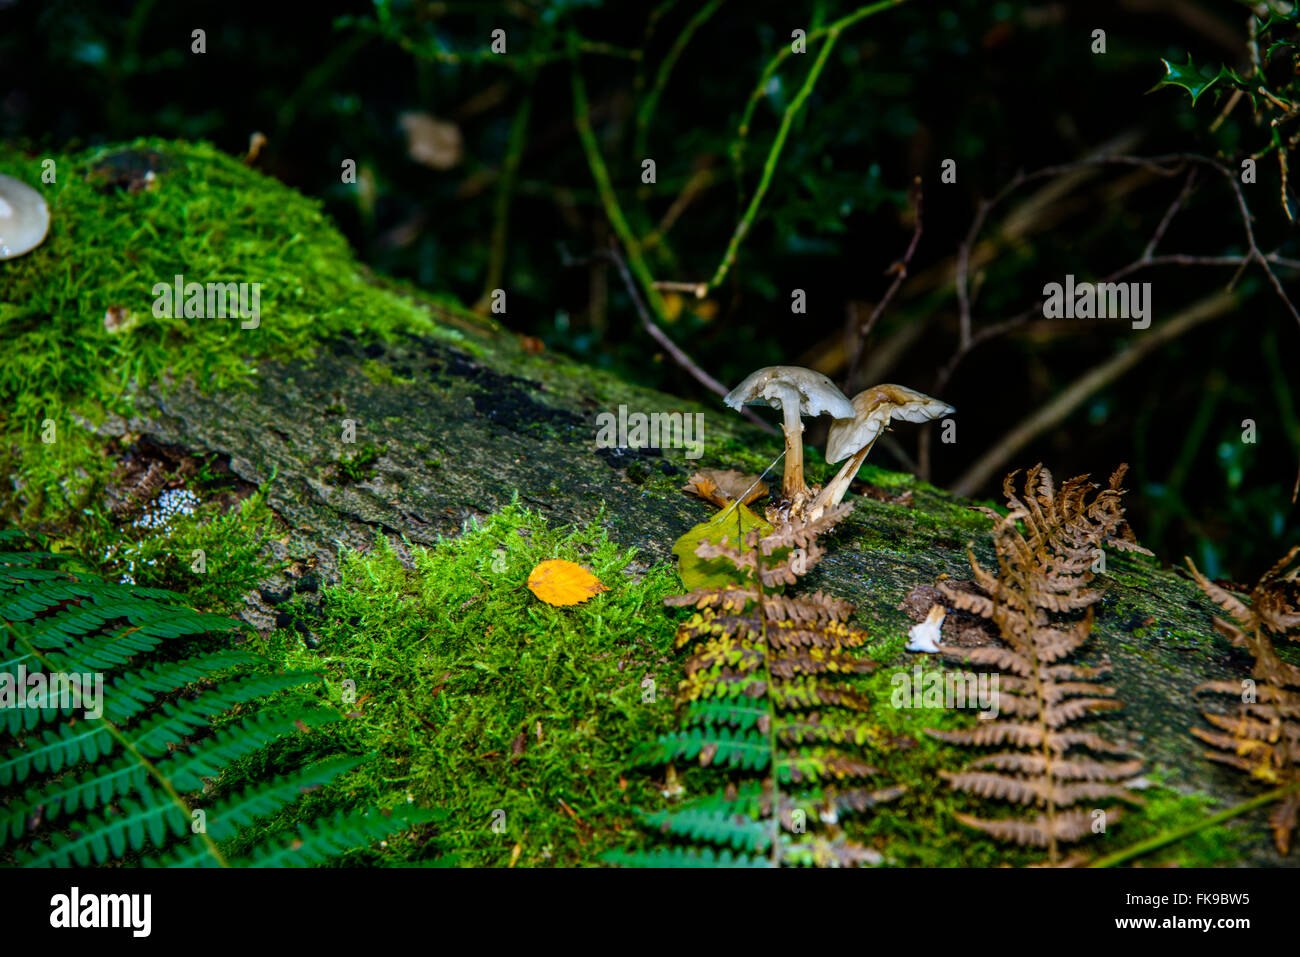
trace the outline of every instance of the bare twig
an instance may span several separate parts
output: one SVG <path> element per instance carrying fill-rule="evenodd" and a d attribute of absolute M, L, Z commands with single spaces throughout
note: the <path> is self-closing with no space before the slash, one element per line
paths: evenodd
<path fill-rule="evenodd" d="M 611 240 L 608 256 L 615 264 L 644 327 L 651 336 L 672 357 L 674 361 L 705 387 L 719 395 L 725 396 L 730 390 L 695 363 L 653 320 L 622 255 L 615 241 Z M 777 430 L 760 418 L 748 408 L 744 408 L 741 413 L 752 422 L 770 434 L 776 434 Z"/>
<path fill-rule="evenodd" d="M 1258 247 L 1253 230 L 1253 219 L 1236 178 L 1231 171 L 1215 160 L 1195 154 L 1181 153 L 1147 158 L 1123 156 L 1093 157 L 1070 163 L 1046 167 L 1031 173 L 1018 173 L 993 199 L 980 204 L 958 256 L 956 283 L 961 323 L 958 349 L 937 374 L 935 389 L 941 391 L 963 358 L 976 346 L 1022 325 L 1041 309 L 1040 302 L 1016 316 L 976 333 L 972 333 L 967 274 L 970 250 L 987 219 L 988 213 L 1016 189 L 1028 182 L 1061 175 L 1087 166 L 1120 165 L 1139 167 L 1162 176 L 1172 176 L 1187 165 L 1207 166 L 1223 175 L 1233 191 L 1248 249 L 1243 256 L 1200 256 L 1181 254 L 1153 255 L 1154 248 L 1189 195 L 1192 181 L 1190 175 L 1178 197 L 1170 207 L 1140 258 L 1116 271 L 1101 282 L 1114 281 L 1139 269 L 1159 265 L 1195 266 L 1200 265 L 1238 266 L 1238 273 L 1254 261 L 1260 265 L 1274 290 L 1293 317 L 1300 323 L 1300 313 L 1287 295 L 1271 266 L 1276 265 L 1292 268 L 1295 261 L 1283 259 L 1276 252 L 1266 254 Z M 1237 279 L 1235 275 L 1228 289 L 1234 288 Z"/>
<path fill-rule="evenodd" d="M 1155 249 L 1163 237 L 1169 226 L 1186 201 L 1196 180 L 1198 169 L 1194 166 L 1189 172 L 1181 190 L 1166 212 L 1144 250 L 1141 257 L 1141 261 L 1149 261 L 1154 254 Z"/>
<path fill-rule="evenodd" d="M 1216 160 L 1195 154 L 1179 153 L 1146 158 L 1114 155 L 1092 157 L 1069 163 L 1046 167 L 1030 173 L 1020 172 L 992 198 L 978 205 L 969 231 L 959 251 L 955 277 L 960 323 L 958 347 L 946 363 L 937 370 L 933 391 L 941 396 L 960 363 L 975 347 L 1021 327 L 1042 312 L 1041 299 L 1014 317 L 973 332 L 968 281 L 970 251 L 992 210 L 1023 184 L 1097 166 L 1128 166 L 1142 169 L 1167 178 L 1190 169 L 1180 192 L 1162 218 L 1140 257 L 1099 281 L 1114 282 L 1141 269 L 1165 265 L 1188 266 L 1234 266 L 1238 268 L 1227 288 L 1232 291 L 1242 272 L 1253 263 L 1259 263 L 1274 291 L 1299 324 L 1300 314 L 1288 296 L 1272 267 L 1295 268 L 1298 263 L 1261 250 L 1254 235 L 1253 218 L 1235 174 Z M 1205 256 L 1175 253 L 1156 256 L 1154 251 L 1194 187 L 1196 169 L 1206 167 L 1222 175 L 1232 190 L 1248 250 L 1240 256 Z M 992 451 L 968 470 L 956 488 L 970 494 L 971 475 L 980 474 L 981 463 L 994 459 Z M 925 429 L 919 437 L 918 460 L 924 465 L 929 464 L 929 431 Z M 1004 438 L 1018 450 L 1018 435 L 1013 433 Z M 1152 330 L 1146 337 L 1156 336 L 1160 330 Z"/>
<path fill-rule="evenodd" d="M 1200 324 L 1229 312 L 1239 304 L 1236 296 L 1224 290 L 1195 304 L 1152 330 L 1129 349 L 1092 368 L 1051 401 L 1016 425 L 994 446 L 969 467 L 950 489 L 958 495 L 968 496 L 973 494 L 1011 458 L 1034 438 L 1061 422 L 1093 393 L 1121 376 L 1154 350 Z"/>
<path fill-rule="evenodd" d="M 912 236 L 903 257 L 891 265 L 886 271 L 894 277 L 885 294 L 873 309 L 867 319 L 857 331 L 857 344 L 845 380 L 845 391 L 851 393 L 856 390 L 856 380 L 868 337 L 880 317 L 908 275 L 908 267 L 917 248 L 922 232 L 923 197 L 921 179 L 917 176 L 911 191 L 915 220 Z"/>
<path fill-rule="evenodd" d="M 665 291 L 684 292 L 692 294 L 697 298 L 704 298 L 708 293 L 708 284 L 701 283 L 683 282 L 664 280 L 654 282 L 654 288 Z"/>

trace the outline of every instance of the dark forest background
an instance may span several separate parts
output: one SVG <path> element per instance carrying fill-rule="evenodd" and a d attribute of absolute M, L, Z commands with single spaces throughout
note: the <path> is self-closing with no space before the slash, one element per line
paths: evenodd
<path fill-rule="evenodd" d="M 507 328 L 540 344 L 671 392 L 717 401 L 647 335 L 608 249 L 612 228 L 574 122 L 573 64 L 581 71 L 591 126 L 618 202 L 656 280 L 700 282 L 712 276 L 760 178 L 783 113 L 795 99 L 821 48 L 786 58 L 758 97 L 743 154 L 737 158 L 737 126 L 765 68 L 798 28 L 813 31 L 857 10 L 856 4 L 757 0 L 652 3 L 576 0 L 457 3 L 88 2 L 0 0 L 0 137 L 33 150 L 155 136 L 208 140 L 237 155 L 263 133 L 258 168 L 323 201 L 363 259 L 377 269 L 479 305 L 496 285 L 508 290 Z M 1214 126 L 1225 98 L 1154 86 L 1165 74 L 1164 60 L 1249 68 L 1247 6 L 1230 0 L 1124 0 L 1069 3 L 906 2 L 846 27 L 796 117 L 735 265 L 705 299 L 661 289 L 660 325 L 704 369 L 727 385 L 768 363 L 810 364 L 844 383 L 860 326 L 891 285 L 886 270 L 904 255 L 916 224 L 912 180 L 922 179 L 922 232 L 904 282 L 866 339 L 861 373 L 937 394 L 959 408 L 956 445 L 930 440 L 927 456 L 914 428 L 872 454 L 876 464 L 922 471 L 938 486 L 970 487 L 969 466 L 1024 419 L 1097 367 L 1230 282 L 1235 269 L 1202 265 L 1149 267 L 1127 278 L 1153 283 L 1154 321 L 1145 333 L 1122 321 L 1030 321 L 971 350 L 945 383 L 937 376 L 957 348 L 960 309 L 950 276 L 975 212 L 1018 173 L 1102 152 L 1149 156 L 1187 151 L 1221 158 L 1233 168 L 1271 134 L 1245 104 Z M 1130 462 L 1130 515 L 1140 537 L 1168 562 L 1190 553 L 1209 574 L 1250 580 L 1300 537 L 1292 495 L 1300 449 L 1300 326 L 1257 267 L 1237 278 L 1240 307 L 1173 338 L 1016 450 L 999 473 L 1042 460 L 1062 478 Z M 992 211 L 978 241 L 993 243 L 970 267 L 975 332 L 1032 307 L 1047 281 L 1097 279 L 1140 257 L 1172 204 L 1185 197 L 1158 250 L 1205 256 L 1241 255 L 1246 248 L 1231 189 L 1215 174 L 1164 176 L 1133 166 L 1094 168 L 1025 184 Z M 1276 156 L 1261 158 L 1258 183 L 1244 188 L 1260 249 L 1300 256 L 1282 201 Z M 506 56 L 485 52 L 496 28 L 507 31 Z M 207 30 L 207 54 L 190 54 L 192 29 Z M 790 315 L 793 289 L 807 291 L 807 315 Z M 340 183 L 341 162 L 357 162 L 358 184 Z M 957 160 L 957 183 L 940 183 L 940 164 Z M 641 183 L 642 159 L 655 160 L 657 183 Z M 1242 442 L 1244 419 L 1255 421 L 1258 442 Z M 1093 53 L 1095 29 L 1106 31 L 1106 53 Z M 993 497 L 997 481 L 981 480 L 973 491 Z"/>

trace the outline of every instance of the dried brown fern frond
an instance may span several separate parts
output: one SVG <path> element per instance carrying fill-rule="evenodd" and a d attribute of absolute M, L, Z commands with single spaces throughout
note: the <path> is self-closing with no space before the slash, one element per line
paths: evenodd
<path fill-rule="evenodd" d="M 1273 643 L 1274 636 L 1300 640 L 1296 579 L 1300 568 L 1293 568 L 1300 550 L 1297 546 L 1260 577 L 1245 601 L 1207 579 L 1190 559 L 1186 559 L 1192 577 L 1206 595 L 1235 619 L 1215 618 L 1215 627 L 1235 644 L 1248 650 L 1254 659 L 1251 678 L 1240 682 L 1212 681 L 1199 685 L 1196 692 L 1216 692 L 1240 699 L 1234 715 L 1203 711 L 1204 720 L 1218 730 L 1192 728 L 1193 734 L 1212 747 L 1206 758 L 1235 768 L 1274 788 L 1297 787 L 1279 801 L 1269 818 L 1276 846 L 1281 854 L 1288 853 L 1293 833 L 1300 821 L 1300 669 L 1279 659 Z"/>
<path fill-rule="evenodd" d="M 1129 752 L 1095 732 L 1068 727 L 1093 715 L 1120 707 L 1113 688 L 1096 682 L 1106 669 L 1079 665 L 1067 661 L 1087 642 L 1100 593 L 1091 587 L 1097 553 L 1104 545 L 1133 541 L 1124 519 L 1120 467 L 1104 490 L 1084 476 L 1072 478 L 1056 489 L 1049 471 L 1037 465 L 1026 473 L 1022 493 L 1016 489 L 1014 471 L 1003 483 L 1010 514 L 998 518 L 992 532 L 998 564 L 996 574 L 968 554 L 979 595 L 939 583 L 950 605 L 993 622 L 1002 641 L 999 645 L 967 649 L 939 646 L 944 657 L 995 670 L 998 716 L 965 730 L 928 732 L 951 744 L 1003 749 L 975 761 L 959 772 L 941 772 L 952 788 L 984 798 L 1036 808 L 1033 817 L 984 818 L 969 814 L 957 814 L 959 822 L 1001 839 L 1048 849 L 1048 863 L 1062 864 L 1060 845 L 1077 840 L 1119 818 L 1110 801 L 1142 802 L 1122 784 L 1141 770 L 1140 759 L 1120 760 Z"/>

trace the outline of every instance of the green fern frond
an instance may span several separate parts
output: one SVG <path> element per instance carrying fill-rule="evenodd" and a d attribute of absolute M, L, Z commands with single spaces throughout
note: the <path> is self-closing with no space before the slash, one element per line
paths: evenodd
<path fill-rule="evenodd" d="M 723 850 L 716 853 L 711 847 L 702 849 L 673 847 L 669 848 L 657 848 L 645 851 L 624 851 L 618 850 L 607 852 L 600 858 L 605 862 L 625 867 L 654 868 L 769 868 L 775 866 L 769 858 Z"/>
<path fill-rule="evenodd" d="M 105 717 L 118 724 L 155 701 L 157 693 L 173 691 L 195 682 L 209 679 L 226 670 L 239 668 L 247 669 L 260 662 L 259 658 L 241 649 L 227 649 L 168 663 L 121 675 L 107 685 L 104 696 Z M 59 696 L 52 690 L 41 696 L 28 694 L 29 707 L 5 709 L 3 713 L 3 730 L 12 735 L 35 728 L 38 724 L 68 715 L 77 709 L 73 702 L 53 703 Z"/>
<path fill-rule="evenodd" d="M 642 763 L 663 763 L 681 759 L 693 760 L 698 758 L 702 764 L 760 770 L 767 766 L 771 758 L 770 744 L 767 737 L 755 731 L 732 731 L 726 728 L 692 727 L 684 730 L 661 735 L 654 744 L 644 749 L 640 756 Z"/>
<path fill-rule="evenodd" d="M 346 755 L 276 776 L 225 781 L 229 768 L 287 737 L 345 719 L 336 709 L 268 706 L 268 702 L 294 689 L 320 687 L 321 677 L 310 672 L 274 674 L 260 657 L 230 645 L 229 632 L 246 627 L 240 622 L 182 607 L 173 592 L 122 585 L 55 567 L 64 560 L 41 550 L 37 539 L 0 529 L 0 688 L 16 706 L 0 709 L 6 745 L 0 760 L 0 784 L 7 792 L 0 810 L 0 862 L 37 866 L 90 866 L 139 860 L 183 866 L 235 863 L 312 864 L 439 815 L 406 807 L 391 816 L 346 811 L 302 824 L 299 836 L 268 845 L 249 860 L 227 861 L 219 843 L 237 844 L 242 830 L 352 770 L 362 759 Z M 93 675 L 95 694 L 70 681 Z M 232 791 L 209 800 L 204 796 L 214 785 Z M 164 649 L 172 660 L 158 661 L 154 655 Z M 196 821 L 205 822 L 201 834 L 191 832 Z"/>
<path fill-rule="evenodd" d="M 295 835 L 275 839 L 256 849 L 247 859 L 238 862 L 249 866 L 275 868 L 309 866 L 323 863 L 347 851 L 368 845 L 405 829 L 442 820 L 446 816 L 441 812 L 429 809 L 397 808 L 389 815 L 377 813 L 339 813 L 327 820 L 300 825 Z"/>
<path fill-rule="evenodd" d="M 683 715 L 683 723 L 687 725 L 703 725 L 726 726 L 741 730 L 745 730 L 758 726 L 762 720 L 770 716 L 770 710 L 764 705 L 755 705 L 748 702 L 753 699 L 735 700 L 728 698 L 702 700 L 691 702 Z"/>
<path fill-rule="evenodd" d="M 159 765 L 160 772 L 166 775 L 178 789 L 185 791 L 201 788 L 203 777 L 215 777 L 227 766 L 298 730 L 310 730 L 343 720 L 341 713 L 322 709 L 311 709 L 280 713 L 261 713 L 247 718 L 236 725 L 229 726 L 192 746 L 188 754 L 180 754 Z"/>
<path fill-rule="evenodd" d="M 871 706 L 854 681 L 875 666 L 857 651 L 871 637 L 848 623 L 853 607 L 820 592 L 800 597 L 764 592 L 763 582 L 795 583 L 821 553 L 814 540 L 846 511 L 813 521 L 790 521 L 764 538 L 755 530 L 739 548 L 699 545 L 700 557 L 728 559 L 739 568 L 757 569 L 754 588 L 699 589 L 666 601 L 674 607 L 695 606 L 696 612 L 679 627 L 675 645 L 691 650 L 678 698 L 685 702 L 680 729 L 664 735 L 638 753 L 642 764 L 695 760 L 702 766 L 763 775 L 673 808 L 640 814 L 643 823 L 674 843 L 646 851 L 615 851 L 603 860 L 624 866 L 689 867 L 800 865 L 842 866 L 879 863 L 877 854 L 846 839 L 838 826 L 841 817 L 898 797 L 904 789 L 857 786 L 842 792 L 818 789 L 818 783 L 859 783 L 879 773 L 858 752 L 877 737 L 862 715 Z M 806 549 L 795 569 L 791 542 Z M 805 836 L 810 824 L 822 833 Z"/>
<path fill-rule="evenodd" d="M 360 757 L 346 757 L 318 763 L 294 774 L 281 776 L 247 789 L 205 810 L 203 818 L 207 835 L 212 841 L 223 841 L 235 836 L 241 828 L 259 818 L 273 814 L 306 792 L 324 785 L 360 764 L 364 759 Z M 178 867 L 218 866 L 221 862 L 212 855 L 207 844 L 196 836 L 185 846 L 174 851 L 144 860 L 145 866 Z"/>
<path fill-rule="evenodd" d="M 130 851 L 139 851 L 150 843 L 161 848 L 169 834 L 179 836 L 189 832 L 191 817 L 162 792 L 146 792 L 141 800 L 126 799 L 121 802 L 117 813 L 111 816 L 93 815 L 73 829 L 71 836 L 55 832 L 48 846 L 34 844 L 30 852 L 19 852 L 19 863 L 26 867 L 60 867 L 101 865 L 124 856 Z"/>
<path fill-rule="evenodd" d="M 715 799 L 690 803 L 677 808 L 642 815 L 643 823 L 660 832 L 752 853 L 764 853 L 770 848 L 776 826 L 774 821 L 757 819 L 754 815 L 758 803 L 741 802 L 733 804 Z"/>
<path fill-rule="evenodd" d="M 311 673 L 291 673 L 280 675 L 259 675 L 227 683 L 187 701 L 167 702 L 137 730 L 123 732 L 139 752 L 148 757 L 162 754 L 168 747 L 210 723 L 211 719 L 237 705 L 247 703 L 283 690 L 319 682 L 319 677 Z M 81 761 L 94 762 L 115 752 L 121 746 L 102 719 L 87 718 L 74 724 L 62 724 L 57 731 L 45 730 L 39 744 L 11 749 L 0 763 L 0 786 L 7 786 L 12 782 L 22 783 L 33 772 L 58 772 Z M 144 707 L 135 701 L 134 713 Z"/>

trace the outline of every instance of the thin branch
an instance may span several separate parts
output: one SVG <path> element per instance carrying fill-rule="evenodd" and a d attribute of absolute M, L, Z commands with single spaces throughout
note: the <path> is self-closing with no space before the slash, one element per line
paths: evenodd
<path fill-rule="evenodd" d="M 651 249 L 660 244 L 676 222 L 691 204 L 720 177 L 715 169 L 706 168 L 698 170 L 692 175 L 663 216 L 657 226 L 642 239 L 642 249 Z M 692 292 L 702 288 L 704 292 L 698 294 L 699 299 L 707 294 L 707 288 L 702 284 L 679 284 L 672 284 L 672 288 L 689 287 Z M 656 286 L 661 289 L 670 288 L 668 284 L 656 281 Z"/>
<path fill-rule="evenodd" d="M 824 42 L 818 55 L 796 96 L 787 106 L 767 156 L 759 182 L 744 214 L 734 230 L 719 266 L 707 284 L 710 289 L 715 288 L 721 283 L 735 262 L 740 244 L 751 229 L 760 207 L 773 178 L 777 164 L 792 125 L 811 93 L 842 31 L 854 23 L 874 14 L 899 5 L 907 0 L 882 0 L 874 4 L 860 8 L 806 37 L 807 42 L 812 42 L 814 36 L 824 36 Z M 792 47 L 787 44 L 773 63 L 787 56 Z M 769 69 L 765 69 L 764 76 L 770 77 L 775 68 L 769 63 Z M 747 119 L 741 123 L 747 128 Z"/>
<path fill-rule="evenodd" d="M 639 161 L 646 159 L 649 131 L 658 102 L 667 84 L 669 76 L 689 42 L 698 30 L 717 10 L 725 0 L 710 0 L 682 27 L 656 73 L 654 84 L 644 96 L 637 113 L 633 156 Z"/>
<path fill-rule="evenodd" d="M 857 331 L 857 344 L 845 380 L 845 389 L 850 392 L 855 391 L 855 382 L 868 338 L 878 320 L 908 275 L 908 268 L 919 243 L 922 233 L 923 194 L 920 177 L 916 177 L 911 191 L 915 220 L 912 236 L 903 256 L 886 270 L 886 274 L 893 274 L 893 280 L 880 301 L 875 306 L 867 319 Z"/>
<path fill-rule="evenodd" d="M 1180 840 L 1208 827 L 1220 825 L 1242 814 L 1285 798 L 1300 789 L 1300 782 L 1279 787 L 1188 825 L 1166 831 L 1095 860 L 1088 864 L 1088 868 L 1108 868 Z"/>
<path fill-rule="evenodd" d="M 1175 200 L 1170 205 L 1144 250 L 1141 257 L 1141 261 L 1148 261 L 1153 257 L 1155 249 L 1175 217 L 1185 203 L 1196 180 L 1198 168 L 1193 167 L 1189 172 L 1183 186 Z"/>
<path fill-rule="evenodd" d="M 484 288 L 479 304 L 485 312 L 493 291 L 502 285 L 507 245 L 510 206 L 525 145 L 526 132 L 533 102 L 533 96 L 530 88 L 517 111 L 513 120 L 498 184 L 493 232 L 491 237 L 489 266 Z"/>
<path fill-rule="evenodd" d="M 1017 424 L 995 445 L 970 466 L 950 488 L 956 495 L 971 496 L 1010 459 L 1037 436 L 1059 424 L 1092 394 L 1120 377 L 1153 351 L 1200 324 L 1229 312 L 1240 304 L 1237 297 L 1230 292 L 1222 291 L 1193 305 L 1167 321 L 1153 328 L 1130 348 L 1092 368 L 1049 402 Z"/>
<path fill-rule="evenodd" d="M 741 243 L 752 227 L 763 200 L 771 184 L 780 155 L 794 120 L 809 97 L 839 37 L 839 29 L 831 29 L 800 90 L 783 113 L 781 122 L 765 162 L 760 180 L 745 212 L 735 228 L 719 265 L 706 285 L 715 289 L 723 280 L 735 262 Z"/>
<path fill-rule="evenodd" d="M 731 148 L 731 152 L 738 190 L 743 178 L 743 158 L 754 113 L 758 105 L 766 94 L 769 83 L 781 66 L 793 53 L 793 44 L 785 43 L 765 66 L 748 99 Z M 858 8 L 840 19 L 809 31 L 804 39 L 806 44 L 812 44 L 826 36 L 832 31 L 841 31 L 891 5 L 896 5 L 906 0 L 893 0 L 893 3 L 878 3 Z M 738 198 L 742 203 L 744 198 L 742 192 Z"/>
<path fill-rule="evenodd" d="M 640 246 L 622 211 L 590 123 L 589 106 L 576 55 L 577 34 L 570 32 L 569 39 L 573 56 L 571 76 L 574 122 L 605 213 L 625 252 L 629 266 L 644 291 L 651 312 L 659 318 L 665 315 L 664 303 L 654 285 L 654 279 L 642 255 Z"/>
<path fill-rule="evenodd" d="M 967 274 L 970 251 L 991 210 L 1022 185 L 1040 179 L 1055 177 L 1090 166 L 1119 165 L 1138 167 L 1165 177 L 1176 175 L 1182 167 L 1191 164 L 1207 166 L 1223 175 L 1232 188 L 1246 240 L 1247 254 L 1240 256 L 1199 256 L 1183 254 L 1152 255 L 1153 251 L 1173 217 L 1185 202 L 1190 185 L 1190 176 L 1179 196 L 1171 206 L 1141 257 L 1100 281 L 1114 281 L 1142 268 L 1160 265 L 1198 266 L 1238 266 L 1238 273 L 1228 285 L 1233 289 L 1241 271 L 1253 262 L 1259 263 L 1274 290 L 1294 318 L 1300 323 L 1300 314 L 1285 292 L 1271 265 L 1296 268 L 1300 262 L 1282 258 L 1275 252 L 1266 254 L 1257 246 L 1252 225 L 1253 219 L 1239 184 L 1232 171 L 1213 159 L 1190 153 L 1178 153 L 1147 158 L 1124 156 L 1102 156 L 1046 167 L 1030 173 L 1020 172 L 990 200 L 982 202 L 977 209 L 971 228 L 959 251 L 955 280 L 960 312 L 961 329 L 958 349 L 937 374 L 935 389 L 941 392 L 964 357 L 978 345 L 1023 325 L 1041 309 L 1041 301 L 1014 317 L 975 333 L 971 331 L 971 319 L 967 286 Z"/>
<path fill-rule="evenodd" d="M 505 55 L 486 50 L 451 51 L 438 46 L 435 37 L 417 41 L 397 31 L 359 19 L 354 24 L 357 28 L 384 37 L 415 58 L 425 61 L 466 66 L 492 65 L 527 73 L 551 63 L 561 62 L 571 57 L 571 52 L 562 49 L 546 50 L 520 55 Z M 576 53 L 608 56 L 628 60 L 639 61 L 643 55 L 639 49 L 626 48 L 603 42 L 579 38 L 576 45 Z"/>
<path fill-rule="evenodd" d="M 696 364 L 653 320 L 616 244 L 612 241 L 607 255 L 615 263 L 644 328 L 664 349 L 674 361 L 705 387 L 723 397 L 729 392 L 728 388 Z M 741 413 L 769 434 L 776 434 L 777 430 L 765 422 L 749 409 L 745 407 Z"/>

